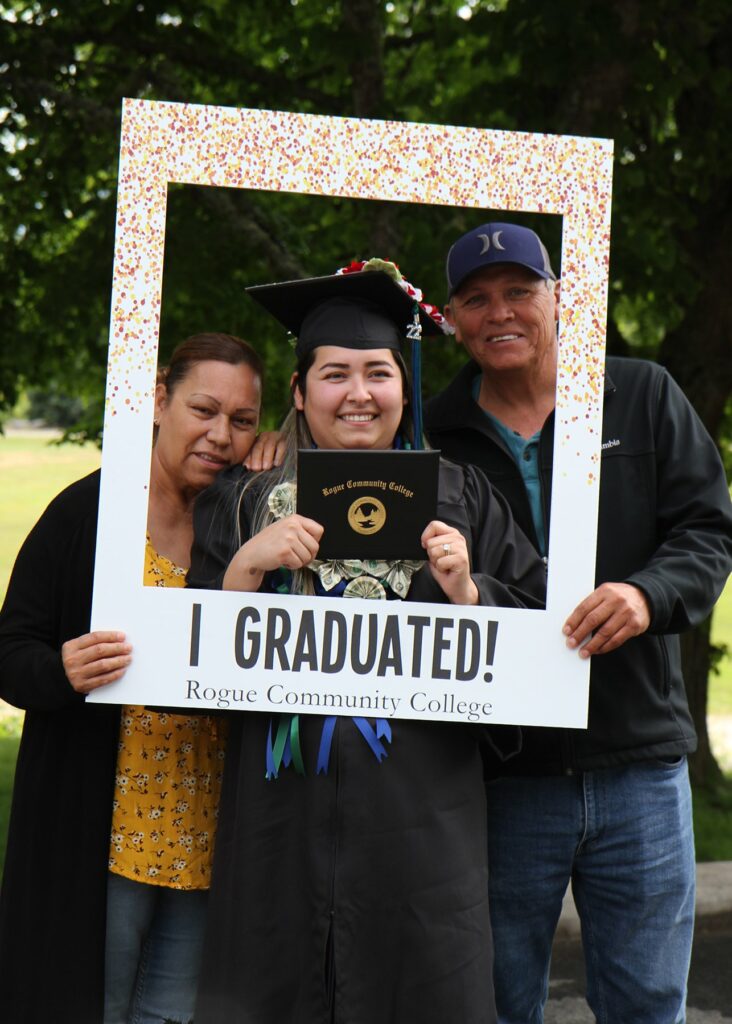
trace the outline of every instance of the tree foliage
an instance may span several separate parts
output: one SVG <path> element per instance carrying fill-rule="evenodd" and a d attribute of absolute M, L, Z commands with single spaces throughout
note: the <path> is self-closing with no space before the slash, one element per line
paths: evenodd
<path fill-rule="evenodd" d="M 615 0 L 557 0 L 551 5 L 524 0 L 296 0 L 285 2 L 221 0 L 14 0 L 0 7 L 6 58 L 0 66 L 0 104 L 3 186 L 0 190 L 0 326 L 5 340 L 0 353 L 0 408 L 13 404 L 19 388 L 53 385 L 101 404 L 109 316 L 120 103 L 124 96 L 614 138 L 616 148 L 608 337 L 611 350 L 657 358 L 668 365 L 721 445 L 728 441 L 732 365 L 731 352 L 732 208 L 732 27 L 727 0 Z M 394 258 L 431 301 L 441 302 L 444 256 L 451 239 L 474 224 L 480 212 L 176 186 L 170 188 L 161 334 L 162 355 L 186 334 L 203 328 L 235 331 L 255 341 L 268 360 L 268 420 L 280 419 L 291 362 L 273 330 L 244 297 L 245 284 L 331 271 L 358 255 Z M 444 347 L 427 354 L 426 390 L 435 390 L 460 357 Z M 709 644 L 700 644 L 690 664 L 695 701 L 705 694 Z M 559 263 L 560 219 L 543 218 L 539 227 Z M 85 429 L 99 429 L 93 406 Z"/>
<path fill-rule="evenodd" d="M 723 282 L 729 281 L 730 159 L 730 23 L 725 0 L 704 0 L 693 7 L 676 0 L 535 4 L 528 0 L 380 3 L 376 0 L 265 2 L 126 0 L 64 0 L 57 4 L 16 2 L 1 8 L 9 58 L 0 68 L 5 178 L 0 211 L 0 260 L 5 282 L 0 301 L 0 322 L 8 339 L 0 365 L 0 402 L 12 402 L 19 383 L 41 384 L 50 377 L 93 394 L 100 388 L 108 322 L 120 102 L 126 96 L 611 137 L 616 143 L 610 345 L 669 361 L 716 437 L 732 385 L 730 305 Z M 252 317 L 241 290 L 253 281 L 325 272 L 356 255 L 389 254 L 439 302 L 445 246 L 476 214 L 472 212 L 207 189 L 171 189 L 162 338 L 163 351 L 195 325 L 217 321 L 245 330 Z M 559 224 L 541 227 L 558 259 Z M 269 325 L 255 323 L 257 334 L 275 356 Z"/>

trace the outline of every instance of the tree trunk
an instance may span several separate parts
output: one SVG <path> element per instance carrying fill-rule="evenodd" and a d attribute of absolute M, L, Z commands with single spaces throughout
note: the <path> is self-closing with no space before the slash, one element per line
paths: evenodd
<path fill-rule="evenodd" d="M 349 62 L 352 82 L 353 115 L 359 118 L 373 119 L 384 116 L 384 74 L 383 57 L 385 28 L 383 6 L 379 0 L 351 0 L 343 6 L 342 24 L 346 39 L 350 42 L 352 58 Z M 376 257 L 394 260 L 398 241 L 394 220 L 394 204 L 376 200 L 373 205 L 373 215 L 369 237 L 369 251 L 363 254 L 365 258 Z"/>
<path fill-rule="evenodd" d="M 711 616 L 702 625 L 683 635 L 681 640 L 683 668 L 690 708 L 697 732 L 699 742 L 697 751 L 690 759 L 690 771 L 692 782 L 695 786 L 710 789 L 715 788 L 724 778 L 711 749 L 707 727 L 707 713 L 708 679 L 710 668 L 710 647 L 709 634 L 711 622 Z"/>
<path fill-rule="evenodd" d="M 708 207 L 706 217 L 696 224 L 693 237 L 685 237 L 681 243 L 689 253 L 701 284 L 699 292 L 678 328 L 667 335 L 660 352 L 660 362 L 666 366 L 692 403 L 713 439 L 719 444 L 725 408 L 732 390 L 732 362 L 730 355 L 732 336 L 732 305 L 729 300 L 729 284 L 732 279 L 732 253 L 728 243 L 732 230 L 732 202 L 728 196 L 722 196 L 713 210 Z M 711 665 L 710 619 L 682 638 L 682 662 L 689 703 L 699 738 L 699 749 L 690 762 L 692 777 L 697 786 L 712 787 L 721 781 L 722 774 L 710 748 L 706 721 L 709 671 Z"/>

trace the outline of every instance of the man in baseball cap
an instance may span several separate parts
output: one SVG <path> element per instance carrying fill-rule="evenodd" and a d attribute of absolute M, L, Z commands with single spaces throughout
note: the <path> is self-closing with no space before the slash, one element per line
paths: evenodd
<path fill-rule="evenodd" d="M 446 263 L 448 290 L 450 298 L 459 289 L 470 275 L 481 268 L 499 264 L 510 264 L 524 267 L 545 280 L 556 280 L 546 248 L 537 234 L 531 230 L 516 224 L 493 222 L 479 226 L 460 237 L 449 250 Z"/>
<path fill-rule="evenodd" d="M 501 765 L 488 765 L 490 900 L 495 946 L 494 974 L 499 1021 L 542 1022 L 552 943 L 565 889 L 571 883 L 581 921 L 587 973 L 587 999 L 597 1019 L 662 1024 L 683 1021 L 694 912 L 694 848 L 686 755 L 695 749 L 696 739 L 680 669 L 679 633 L 707 617 L 732 567 L 732 516 L 725 478 L 716 447 L 678 386 L 660 366 L 643 360 L 608 358 L 606 366 L 596 588 L 569 616 L 564 627 L 565 642 L 583 658 L 592 657 L 588 730 L 525 727 L 522 753 Z M 548 554 L 560 289 L 544 245 L 533 231 L 515 224 L 493 221 L 475 228 L 457 240 L 447 256 L 448 304 L 444 312 L 470 359 L 453 382 L 426 407 L 425 424 L 431 443 L 451 459 L 480 466 L 509 501 L 515 518 L 545 559 Z"/>

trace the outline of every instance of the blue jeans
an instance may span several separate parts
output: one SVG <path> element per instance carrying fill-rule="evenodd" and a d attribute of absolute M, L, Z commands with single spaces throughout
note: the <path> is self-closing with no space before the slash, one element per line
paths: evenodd
<path fill-rule="evenodd" d="M 208 890 L 187 891 L 137 882 L 111 872 L 108 876 L 104 1024 L 162 1024 L 166 1021 L 188 1024 L 192 1021 L 203 940 Z"/>
<path fill-rule="evenodd" d="M 581 924 L 587 979 L 587 1001 L 600 1024 L 682 1024 L 685 1020 L 686 987 L 691 951 L 694 912 L 695 868 L 690 791 L 686 759 L 673 763 L 654 760 L 564 777 L 499 779 L 487 784 L 491 919 L 495 946 L 494 980 L 500 1024 L 541 1024 L 547 995 L 552 942 L 566 888 L 570 881 Z"/>

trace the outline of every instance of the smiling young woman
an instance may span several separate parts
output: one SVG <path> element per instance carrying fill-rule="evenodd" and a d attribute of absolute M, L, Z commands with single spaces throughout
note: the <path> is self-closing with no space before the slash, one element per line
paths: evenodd
<path fill-rule="evenodd" d="M 398 429 L 406 402 L 402 370 L 397 364 L 395 355 L 390 349 L 361 351 L 322 345 L 313 351 L 313 362 L 306 372 L 293 375 L 294 407 L 304 414 L 315 444 L 324 448 L 369 448 L 384 449 L 391 446 Z"/>

